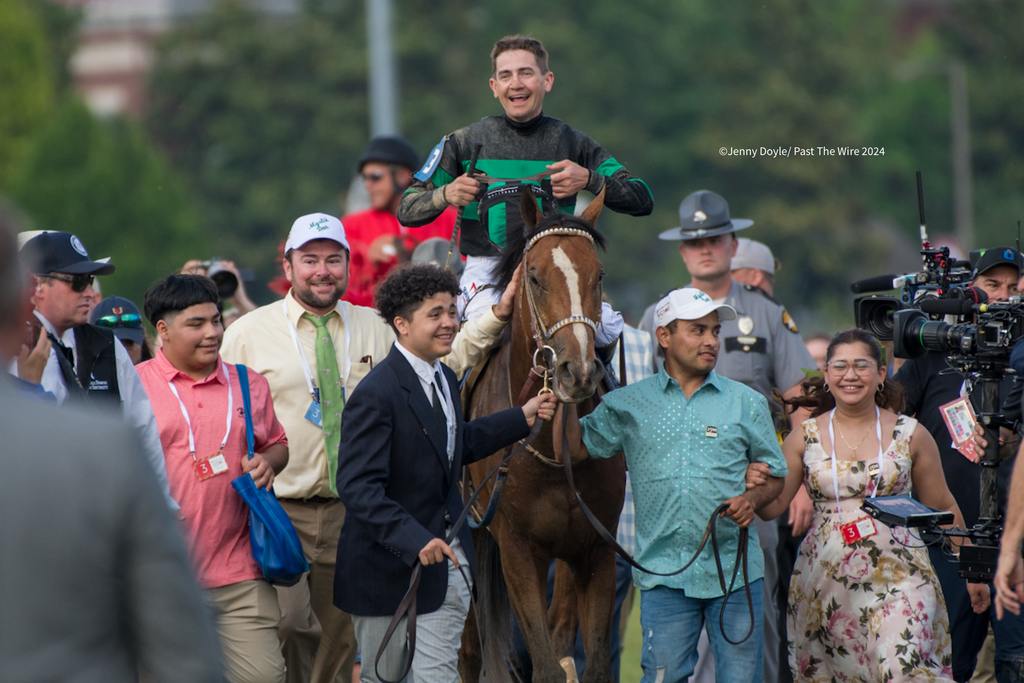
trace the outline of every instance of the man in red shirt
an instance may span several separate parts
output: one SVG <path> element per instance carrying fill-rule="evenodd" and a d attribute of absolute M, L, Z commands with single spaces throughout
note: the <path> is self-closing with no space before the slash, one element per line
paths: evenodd
<path fill-rule="evenodd" d="M 419 167 L 418 156 L 410 144 L 403 138 L 395 136 L 382 136 L 371 140 L 359 161 L 358 169 L 370 200 L 370 208 L 344 217 L 342 221 L 351 246 L 349 287 L 342 298 L 354 304 L 372 307 L 375 288 L 397 264 L 409 260 L 411 253 L 418 243 L 432 237 L 450 239 L 456 214 L 455 210 L 450 208 L 443 212 L 434 220 L 420 227 L 410 228 L 400 225 L 396 216 L 402 194 L 412 181 L 412 175 Z M 452 258 L 460 258 L 457 252 Z"/>
<path fill-rule="evenodd" d="M 156 416 L 172 497 L 178 502 L 196 573 L 216 611 L 229 682 L 284 682 L 285 666 L 277 633 L 280 612 L 275 591 L 263 578 L 251 550 L 247 508 L 230 483 L 237 477 L 249 472 L 257 486 L 269 488 L 289 459 L 285 430 L 276 418 L 268 383 L 260 374 L 249 372 L 252 417 L 256 455 L 246 458 L 246 423 L 238 374 L 235 366 L 222 361 L 219 354 L 224 332 L 216 285 L 204 276 L 175 274 L 154 285 L 145 295 L 145 312 L 163 343 L 155 358 L 136 366 Z"/>

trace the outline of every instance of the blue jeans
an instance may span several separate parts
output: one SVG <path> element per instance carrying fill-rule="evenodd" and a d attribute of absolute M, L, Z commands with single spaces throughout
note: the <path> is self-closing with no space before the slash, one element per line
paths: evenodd
<path fill-rule="evenodd" d="M 683 590 L 661 586 L 641 591 L 641 623 L 643 630 L 642 683 L 684 683 L 692 675 L 697 659 L 697 644 L 701 629 L 706 626 L 716 667 L 716 680 L 723 683 L 761 683 L 763 675 L 763 579 L 758 579 L 750 584 L 754 615 L 753 628 L 750 638 L 735 646 L 724 639 L 720 626 L 720 618 L 724 597 L 705 599 L 687 597 Z M 723 621 L 726 634 L 734 641 L 742 637 L 750 627 L 750 617 L 743 589 L 730 594 Z"/>

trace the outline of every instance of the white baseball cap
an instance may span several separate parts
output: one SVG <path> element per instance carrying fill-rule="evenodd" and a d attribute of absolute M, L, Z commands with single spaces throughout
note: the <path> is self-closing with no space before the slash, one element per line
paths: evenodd
<path fill-rule="evenodd" d="M 735 309 L 727 304 L 717 304 L 705 293 L 699 289 L 687 287 L 674 290 L 670 292 L 657 303 L 654 313 L 654 319 L 656 327 L 665 327 L 676 319 L 687 320 L 697 320 L 717 310 L 719 314 L 719 320 L 731 320 L 737 317 Z"/>
<path fill-rule="evenodd" d="M 777 266 L 777 262 L 770 248 L 764 243 L 747 238 L 738 238 L 738 244 L 736 254 L 731 261 L 731 270 L 736 270 L 742 268 L 751 268 L 761 270 L 774 276 Z"/>
<path fill-rule="evenodd" d="M 345 234 L 344 226 L 338 218 L 324 213 L 312 213 L 298 218 L 293 222 L 286 241 L 284 250 L 286 254 L 291 250 L 300 248 L 310 241 L 321 239 L 328 239 L 338 243 L 349 253 L 350 247 Z"/>

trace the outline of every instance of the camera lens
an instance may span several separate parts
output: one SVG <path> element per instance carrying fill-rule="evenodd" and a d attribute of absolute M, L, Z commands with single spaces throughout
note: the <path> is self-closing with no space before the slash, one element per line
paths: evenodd
<path fill-rule="evenodd" d="M 219 297 L 223 300 L 228 299 L 234 296 L 238 288 L 239 284 L 237 277 L 231 271 L 224 269 L 219 261 L 213 261 L 209 267 L 208 276 L 217 286 Z"/>

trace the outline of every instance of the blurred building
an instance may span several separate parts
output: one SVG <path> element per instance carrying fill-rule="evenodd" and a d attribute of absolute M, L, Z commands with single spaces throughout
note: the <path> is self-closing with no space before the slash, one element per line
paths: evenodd
<path fill-rule="evenodd" d="M 216 0 L 54 0 L 63 5 L 80 9 L 82 13 L 78 47 L 72 58 L 70 69 L 75 87 L 91 110 L 98 115 L 122 114 L 137 117 L 145 110 L 145 80 L 154 59 L 153 48 L 159 35 L 173 26 L 209 9 Z M 249 0 L 250 4 L 269 13 L 288 14 L 298 11 L 298 0 Z"/>

